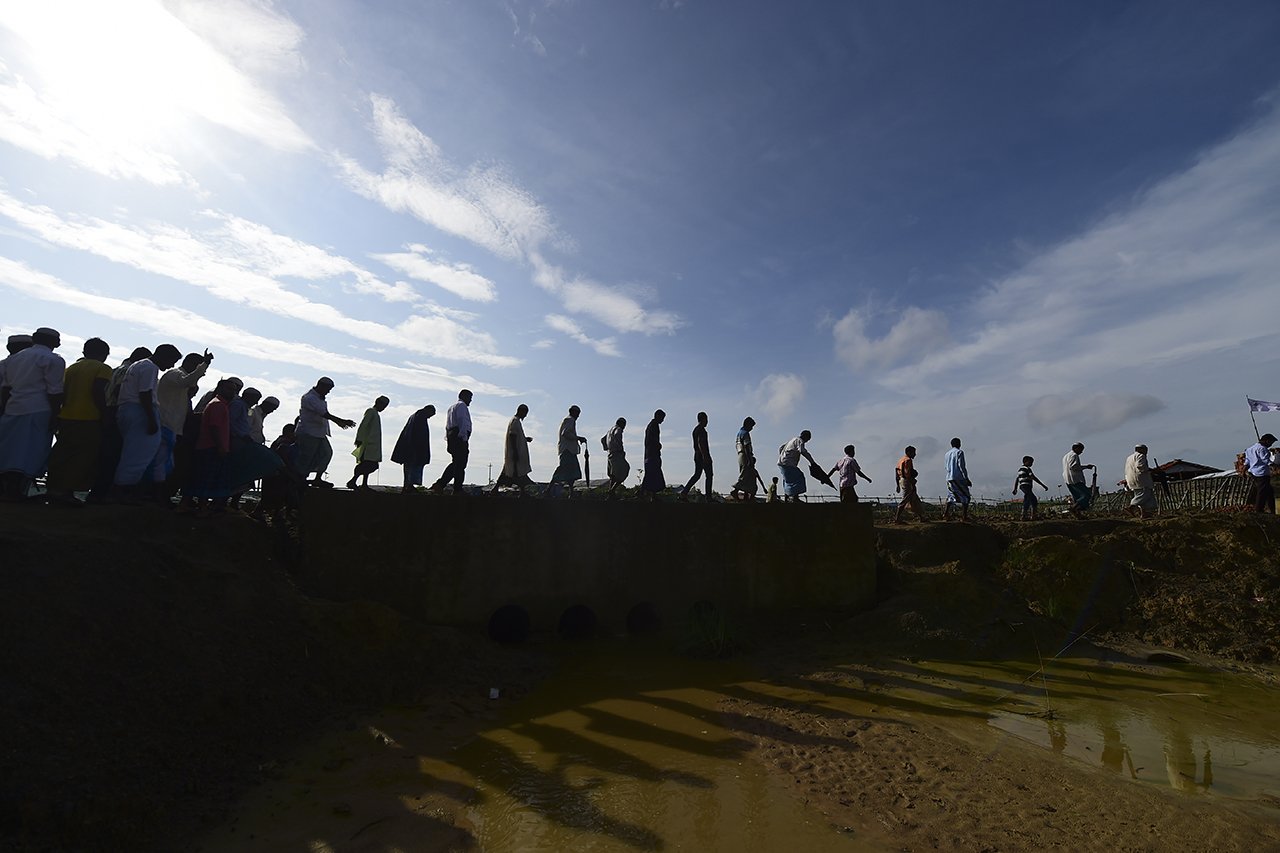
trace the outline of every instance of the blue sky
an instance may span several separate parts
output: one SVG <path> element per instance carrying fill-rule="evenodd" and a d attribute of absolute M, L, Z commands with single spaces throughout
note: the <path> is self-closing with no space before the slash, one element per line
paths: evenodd
<path fill-rule="evenodd" d="M 637 470 L 642 429 L 655 408 L 664 407 L 667 480 L 689 476 L 694 414 L 707 410 L 720 490 L 734 480 L 733 432 L 751 414 L 765 471 L 775 446 L 808 427 L 816 457 L 829 466 L 852 441 L 879 494 L 891 492 L 893 463 L 907 441 L 920 446 L 923 494 L 942 492 L 941 455 L 952 435 L 963 437 L 978 494 L 1003 495 L 1024 452 L 1052 487 L 1069 443 L 1081 439 L 1109 481 L 1139 440 L 1161 461 L 1177 457 L 1225 467 L 1253 437 L 1242 398 L 1280 399 L 1273 320 L 1280 245 L 1280 12 L 1276 3 L 887 3 L 540 0 L 536 2 L 47 2 L 0 9 L 0 328 L 5 334 L 53 324 L 73 357 L 86 336 L 105 337 L 116 361 L 139 344 L 215 350 L 214 374 L 238 375 L 285 403 L 267 432 L 274 434 L 321 372 L 335 377 L 332 411 L 356 419 L 378 393 L 393 399 L 383 424 L 389 442 L 411 410 L 430 401 L 443 411 L 463 385 L 476 391 L 472 482 L 501 464 L 501 433 L 518 402 L 529 404 L 535 479 L 550 476 L 556 427 L 570 403 L 582 406 L 581 433 L 595 439 L 621 414 Z M 350 434 L 335 435 L 334 480 L 348 476 Z"/>

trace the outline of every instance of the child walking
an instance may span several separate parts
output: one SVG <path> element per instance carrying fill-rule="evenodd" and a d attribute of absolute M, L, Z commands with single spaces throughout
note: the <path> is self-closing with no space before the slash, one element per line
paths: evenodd
<path fill-rule="evenodd" d="M 1031 467 L 1034 463 L 1033 457 L 1024 456 L 1016 477 L 1012 494 L 1016 495 L 1021 489 L 1023 496 L 1023 503 L 1021 521 L 1038 520 L 1042 517 L 1038 514 L 1038 500 L 1034 493 L 1034 484 L 1038 484 L 1047 491 L 1048 487 L 1036 477 Z"/>

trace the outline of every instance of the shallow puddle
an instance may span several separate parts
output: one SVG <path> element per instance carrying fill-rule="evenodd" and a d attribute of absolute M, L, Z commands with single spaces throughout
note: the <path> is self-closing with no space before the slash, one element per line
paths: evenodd
<path fill-rule="evenodd" d="M 486 851 L 855 851 L 881 848 L 883 840 L 831 824 L 802 801 L 782 774 L 772 773 L 750 757 L 751 743 L 716 706 L 725 698 L 815 706 L 867 717 L 929 719 L 966 738 L 996 728 L 1003 736 L 974 738 L 998 749 L 1028 748 L 1024 740 L 1097 767 L 1098 772 L 1200 795 L 1245 798 L 1280 793 L 1280 717 L 1273 688 L 1246 676 L 1192 667 L 1083 656 L 1037 663 L 904 660 L 835 664 L 806 676 L 763 681 L 741 663 L 687 660 L 655 647 L 618 641 L 567 648 L 557 673 L 518 702 L 492 701 L 487 723 L 462 714 L 462 736 L 440 737 L 443 716 L 418 709 L 391 709 L 351 731 L 333 733 L 242 805 L 234 822 L 202 844 L 203 850 L 460 850 L 471 843 Z"/>

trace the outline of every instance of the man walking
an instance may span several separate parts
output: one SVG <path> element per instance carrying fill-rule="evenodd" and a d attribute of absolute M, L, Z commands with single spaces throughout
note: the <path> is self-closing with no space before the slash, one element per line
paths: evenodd
<path fill-rule="evenodd" d="M 1149 513 L 1155 514 L 1158 510 L 1158 504 L 1154 489 L 1154 478 L 1147 459 L 1147 445 L 1135 445 L 1135 451 L 1125 460 L 1125 485 L 1133 494 L 1127 511 L 1130 515 L 1137 514 L 1139 518 L 1146 518 Z"/>
<path fill-rule="evenodd" d="M 614 425 L 602 439 L 602 443 L 607 455 L 607 476 L 610 482 L 607 499 L 613 499 L 618 488 L 623 487 L 630 472 L 630 465 L 626 458 L 623 442 L 623 434 L 627 423 L 625 418 L 619 417 Z"/>
<path fill-rule="evenodd" d="M 507 428 L 504 444 L 504 464 L 499 476 L 493 487 L 492 494 L 496 494 L 500 487 L 506 485 L 515 485 L 520 496 L 524 496 L 526 487 L 531 484 L 530 474 L 532 470 L 529 449 L 532 438 L 526 436 L 523 431 L 523 421 L 529 413 L 528 405 L 521 403 L 518 407 Z"/>
<path fill-rule="evenodd" d="M 181 352 L 173 344 L 163 344 L 155 348 L 151 356 L 134 362 L 127 370 L 119 386 L 116 416 L 122 443 L 120 457 L 114 476 L 114 484 L 116 492 L 131 492 L 137 497 L 144 477 L 151 470 L 153 483 L 157 482 L 155 471 L 163 446 L 157 390 L 161 372 L 171 369 L 181 357 Z"/>
<path fill-rule="evenodd" d="M 1093 498 L 1092 490 L 1085 482 L 1084 469 L 1091 469 L 1096 470 L 1096 466 L 1092 464 L 1082 464 L 1080 456 L 1086 446 L 1082 443 L 1077 442 L 1071 446 L 1071 450 L 1063 457 L 1063 478 L 1071 497 L 1071 505 L 1068 510 L 1076 517 L 1081 517 L 1081 513 L 1091 507 Z"/>
<path fill-rule="evenodd" d="M 899 461 L 895 469 L 896 490 L 902 494 L 902 498 L 897 508 L 893 523 L 898 524 L 904 523 L 902 517 L 905 508 L 910 507 L 921 522 L 927 522 L 922 503 L 918 495 L 917 483 L 918 473 L 914 465 L 914 461 L 917 451 L 914 446 L 907 446 L 904 450 L 904 455 Z"/>
<path fill-rule="evenodd" d="M 644 464 L 641 490 L 652 499 L 666 487 L 665 480 L 662 469 L 660 427 L 665 419 L 665 411 L 658 409 L 645 429 L 643 458 Z"/>
<path fill-rule="evenodd" d="M 820 468 L 807 449 L 807 444 L 812 438 L 810 430 L 803 430 L 799 435 L 780 447 L 778 464 L 783 483 L 784 501 L 798 501 L 800 496 L 808 490 L 806 480 L 799 466 L 799 461 L 802 457 L 808 460 L 812 466 Z"/>
<path fill-rule="evenodd" d="M 355 449 L 353 453 L 357 461 L 351 478 L 347 483 L 347 488 L 353 490 L 357 489 L 357 478 L 363 477 L 362 489 L 369 489 L 368 480 L 369 475 L 378 469 L 382 458 L 382 434 L 380 414 L 389 404 L 389 398 L 380 395 L 364 414 L 354 439 Z"/>
<path fill-rule="evenodd" d="M 577 458 L 581 445 L 585 445 L 586 439 L 576 433 L 576 421 L 580 414 L 579 406 L 574 405 L 569 408 L 567 417 L 562 421 L 559 431 L 558 448 L 559 461 L 550 482 L 563 484 L 567 490 L 567 496 L 572 497 L 574 482 L 582 477 L 582 470 Z"/>
<path fill-rule="evenodd" d="M 451 460 L 439 479 L 430 487 L 434 493 L 442 493 L 445 485 L 450 482 L 454 483 L 453 494 L 460 496 L 464 495 L 463 487 L 465 472 L 469 457 L 469 442 L 472 432 L 472 422 L 469 410 L 469 405 L 473 398 L 472 392 L 466 388 L 459 392 L 457 401 L 449 407 L 446 417 L 446 444 Z"/>
<path fill-rule="evenodd" d="M 106 389 L 112 370 L 105 363 L 110 354 L 109 346 L 99 338 L 91 338 L 84 343 L 83 357 L 67 368 L 64 374 L 64 401 L 58 417 L 58 436 L 49 458 L 47 488 L 50 503 L 65 506 L 80 506 L 79 502 L 72 494 L 76 491 L 88 491 L 94 484 L 97 473 L 106 408 Z"/>
<path fill-rule="evenodd" d="M 1255 512 L 1275 514 L 1275 495 L 1271 479 L 1272 475 L 1272 466 L 1270 449 L 1276 440 L 1275 436 L 1269 433 L 1261 436 L 1257 442 L 1245 450 L 1245 463 L 1247 470 L 1253 481 L 1255 502 L 1254 506 Z"/>
<path fill-rule="evenodd" d="M 844 447 L 844 457 L 828 472 L 828 476 L 839 472 L 838 485 L 841 503 L 858 503 L 858 498 L 856 492 L 857 478 L 861 477 L 869 483 L 873 481 L 864 473 L 855 457 L 856 449 L 852 444 Z"/>
<path fill-rule="evenodd" d="M 680 495 L 681 500 L 687 500 L 688 494 L 691 488 L 705 472 L 706 481 L 704 494 L 706 500 L 710 501 L 712 496 L 712 480 L 713 476 L 712 461 L 709 450 L 709 443 L 707 430 L 708 414 L 700 411 L 697 415 L 697 423 L 692 432 L 692 437 L 695 469 L 693 475 L 684 487 Z"/>
<path fill-rule="evenodd" d="M 403 428 L 392 451 L 391 461 L 403 466 L 404 474 L 402 493 L 410 493 L 423 484 L 424 467 L 430 462 L 430 443 L 429 420 L 436 412 L 434 405 L 427 405 L 410 415 Z"/>
<path fill-rule="evenodd" d="M 0 390 L 0 474 L 3 478 L 3 496 L 13 501 L 25 497 L 32 481 L 45 471 L 51 448 L 54 427 L 63 402 L 66 365 L 64 359 L 52 351 L 60 346 L 60 335 L 55 329 L 43 327 L 33 333 L 31 346 L 14 353 L 5 359 L 3 385 Z"/>
<path fill-rule="evenodd" d="M 331 378 L 324 376 L 319 379 L 314 387 L 302 396 L 295 435 L 297 450 L 295 461 L 297 473 L 305 480 L 312 472 L 316 476 L 309 481 L 310 485 L 325 488 L 332 488 L 333 484 L 322 479 L 333 453 L 329 437 L 331 433 L 330 422 L 345 430 L 355 426 L 355 421 L 334 416 L 329 413 L 326 397 L 336 385 Z"/>
<path fill-rule="evenodd" d="M 951 440 L 951 449 L 946 453 L 944 462 L 948 488 L 948 496 L 943 518 L 945 522 L 951 520 L 953 506 L 957 504 L 961 507 L 961 522 L 967 522 L 971 495 L 970 491 L 971 483 L 967 470 L 964 452 L 961 448 L 961 440 L 956 437 Z"/>

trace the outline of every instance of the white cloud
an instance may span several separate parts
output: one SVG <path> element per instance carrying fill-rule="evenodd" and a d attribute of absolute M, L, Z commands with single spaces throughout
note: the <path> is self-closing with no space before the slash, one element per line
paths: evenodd
<path fill-rule="evenodd" d="M 374 173 L 350 158 L 336 153 L 332 158 L 342 179 L 355 192 L 394 211 L 407 213 L 447 234 L 467 240 L 503 258 L 520 261 L 530 266 L 535 284 L 558 297 L 567 312 L 590 317 L 616 331 L 668 335 L 684 323 L 674 312 L 647 309 L 643 303 L 648 295 L 637 289 L 629 291 L 568 273 L 545 258 L 545 248 L 569 242 L 557 231 L 549 211 L 499 167 L 479 164 L 464 169 L 451 164 L 434 141 L 411 123 L 391 99 L 373 94 L 371 101 L 374 132 L 386 163 L 383 172 Z M 455 287 L 465 284 L 468 292 L 476 292 L 474 281 L 460 282 L 450 278 Z"/>
<path fill-rule="evenodd" d="M 1062 422 L 1066 423 L 1082 436 L 1115 428 L 1128 422 L 1165 409 L 1167 404 L 1153 395 L 1132 393 L 1099 392 L 1077 394 L 1072 396 L 1046 395 L 1035 400 L 1027 407 L 1027 421 L 1032 427 L 1043 428 Z"/>
<path fill-rule="evenodd" d="M 306 68 L 300 49 L 305 37 L 303 30 L 292 20 L 262 0 L 163 0 L 164 6 L 190 29 L 222 53 L 238 68 L 253 73 L 297 74 Z"/>
<path fill-rule="evenodd" d="M 947 318 L 940 312 L 909 306 L 898 318 L 889 331 L 879 338 L 872 338 L 867 331 L 869 317 L 866 312 L 854 309 L 834 324 L 833 331 L 837 356 L 852 369 L 885 368 L 916 360 L 946 345 L 949 333 Z"/>
<path fill-rule="evenodd" d="M 407 251 L 398 253 L 372 254 L 373 258 L 410 277 L 434 284 L 464 299 L 481 302 L 491 302 L 497 298 L 497 289 L 493 282 L 476 272 L 467 264 L 452 264 L 436 259 L 434 253 L 425 246 L 415 244 L 406 247 Z"/>
<path fill-rule="evenodd" d="M 563 333 L 572 339 L 595 350 L 598 354 L 613 357 L 621 356 L 614 338 L 594 339 L 588 336 L 575 321 L 562 315 L 551 314 L 544 318 L 547 326 Z"/>
<path fill-rule="evenodd" d="M 510 397 L 513 392 L 464 374 L 455 374 L 434 366 L 421 364 L 405 367 L 329 352 L 308 344 L 259 336 L 185 310 L 134 299 L 121 299 L 95 294 L 33 269 L 19 261 L 0 256 L 0 285 L 30 297 L 87 311 L 147 329 L 160 338 L 186 342 L 193 348 L 206 346 L 231 352 L 259 361 L 288 364 L 320 373 L 341 374 L 376 383 L 391 382 L 408 388 L 456 392 L 459 387 L 471 387 L 479 393 Z"/>
<path fill-rule="evenodd" d="M 531 256 L 535 283 L 544 289 L 561 297 L 566 309 L 573 313 L 584 314 L 617 331 L 650 334 L 670 334 L 683 325 L 683 320 L 672 312 L 646 310 L 634 296 L 612 287 L 579 277 L 570 277 L 561 269 L 547 262 L 537 253 Z"/>
<path fill-rule="evenodd" d="M 553 348 L 556 342 L 551 339 L 541 339 L 530 345 L 532 349 L 537 349 L 541 350 Z"/>
<path fill-rule="evenodd" d="M 774 373 L 766 376 L 751 392 L 750 396 L 772 422 L 779 422 L 794 415 L 797 407 L 804 398 L 806 391 L 806 381 L 795 373 Z"/>
<path fill-rule="evenodd" d="M 175 158 L 142 141 L 117 138 L 110 134 L 100 134 L 80 126 L 43 99 L 29 84 L 12 73 L 0 61 L 0 139 L 50 161 L 62 159 L 111 178 L 138 179 L 157 185 L 197 186 L 195 179 L 182 168 Z"/>
<path fill-rule="evenodd" d="M 281 151 L 296 152 L 313 147 L 310 138 L 288 115 L 277 98 L 157 2 L 104 3 L 49 0 L 41 3 L 6 3 L 0 12 L 0 24 L 19 39 L 9 38 L 5 61 L 23 76 L 8 75 L 0 95 L 0 136 L 47 159 L 64 158 L 110 177 L 134 177 L 158 184 L 193 183 L 169 151 L 201 137 L 197 119 L 225 128 Z M 236 58 L 257 69 L 273 64 L 262 57 L 286 55 L 298 36 L 286 20 L 260 6 L 223 3 L 216 14 L 203 16 L 225 23 L 219 44 L 236 46 Z"/>
<path fill-rule="evenodd" d="M 493 336 L 469 328 L 446 312 L 429 305 L 419 307 L 427 313 L 411 315 L 396 326 L 349 317 L 331 304 L 314 301 L 284 287 L 276 277 L 295 277 L 310 281 L 348 275 L 357 289 L 376 290 L 382 298 L 398 297 L 394 287 L 383 285 L 373 276 L 346 259 L 275 233 L 259 225 L 223 214 L 209 213 L 218 226 L 200 235 L 169 225 L 132 226 L 91 218 L 65 218 L 46 207 L 25 204 L 0 191 L 0 212 L 33 234 L 56 245 L 90 252 L 118 263 L 197 286 L 221 299 L 332 329 L 375 344 L 395 346 L 416 353 L 498 367 L 516 366 L 521 360 L 497 353 Z"/>

